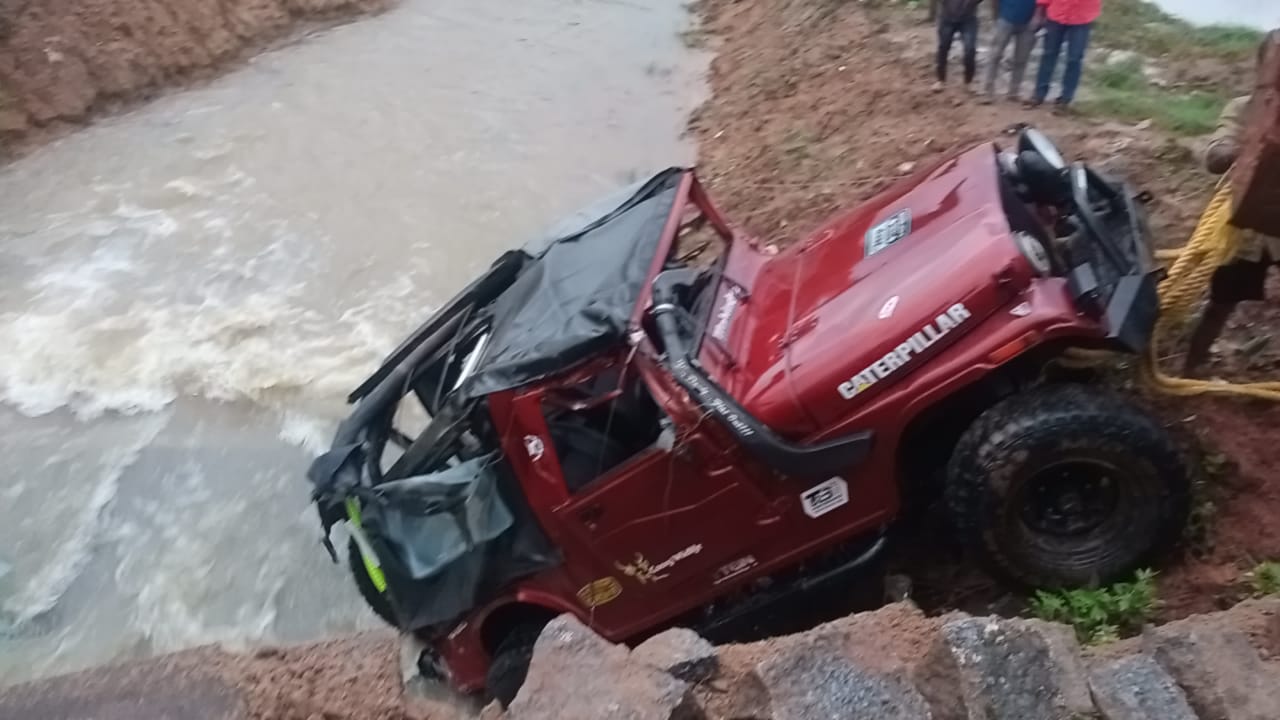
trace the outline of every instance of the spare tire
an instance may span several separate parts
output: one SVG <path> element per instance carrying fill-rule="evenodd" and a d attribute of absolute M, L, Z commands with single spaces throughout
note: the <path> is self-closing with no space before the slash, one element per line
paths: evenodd
<path fill-rule="evenodd" d="M 962 436 L 950 460 L 945 494 L 950 515 L 963 540 L 993 572 L 1024 586 L 1046 588 L 1094 586 L 1118 581 L 1151 561 L 1179 539 L 1189 514 L 1191 478 L 1183 453 L 1160 424 L 1128 402 L 1102 390 L 1078 385 L 1044 386 L 1004 400 L 981 415 Z"/>

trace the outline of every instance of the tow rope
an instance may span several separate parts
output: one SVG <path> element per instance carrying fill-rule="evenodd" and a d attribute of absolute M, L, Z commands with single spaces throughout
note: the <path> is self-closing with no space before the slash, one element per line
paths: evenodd
<path fill-rule="evenodd" d="M 387 593 L 387 583 L 376 554 L 364 533 L 363 529 L 360 506 L 357 500 L 353 498 L 347 498 L 345 504 L 348 515 L 348 530 L 356 544 L 366 572 L 375 589 L 380 593 Z"/>
<path fill-rule="evenodd" d="M 1280 401 L 1280 381 L 1237 383 L 1192 379 L 1169 375 L 1161 369 L 1157 354 L 1162 339 L 1174 331 L 1185 329 L 1208 289 L 1215 271 L 1234 256 L 1239 245 L 1239 231 L 1229 223 L 1232 213 L 1232 193 L 1230 183 L 1224 178 L 1198 222 L 1190 241 L 1181 248 L 1156 252 L 1157 259 L 1174 261 L 1159 288 L 1161 312 L 1148 351 L 1140 364 L 1140 377 L 1146 386 L 1158 392 L 1175 396 L 1226 395 Z M 1106 351 L 1078 349 L 1069 352 L 1071 357 L 1086 361 L 1096 361 L 1113 354 Z"/>

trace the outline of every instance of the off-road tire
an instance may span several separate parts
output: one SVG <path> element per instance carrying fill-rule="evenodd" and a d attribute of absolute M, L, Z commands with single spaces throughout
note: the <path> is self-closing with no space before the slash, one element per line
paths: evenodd
<path fill-rule="evenodd" d="M 515 628 L 499 642 L 492 655 L 486 678 L 486 694 L 490 700 L 497 700 L 504 708 L 509 707 L 526 679 L 536 641 L 545 624 L 526 623 Z"/>
<path fill-rule="evenodd" d="M 1126 401 L 1101 389 L 1066 384 L 1040 387 L 1002 401 L 981 415 L 960 439 L 950 460 L 945 494 L 949 513 L 962 539 L 996 575 L 1030 588 L 1088 587 L 1112 583 L 1145 566 L 1178 541 L 1189 514 L 1191 479 L 1185 457 L 1169 435 L 1155 420 Z M 1067 528 L 1079 515 L 1090 519 Z"/>
<path fill-rule="evenodd" d="M 354 539 L 348 538 L 348 559 L 349 567 L 358 591 L 369 607 L 380 619 L 394 627 L 399 627 L 391 605 L 387 596 L 376 588 L 365 567 L 357 544 Z"/>

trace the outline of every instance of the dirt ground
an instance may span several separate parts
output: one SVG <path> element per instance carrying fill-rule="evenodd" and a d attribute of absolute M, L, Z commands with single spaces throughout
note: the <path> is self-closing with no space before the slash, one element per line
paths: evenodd
<path fill-rule="evenodd" d="M 1149 209 L 1158 246 L 1175 247 L 1184 243 L 1205 205 L 1215 180 L 1198 166 L 1202 140 L 1168 135 L 1154 129 L 1095 118 L 1060 116 L 1005 101 L 983 106 L 956 81 L 942 94 L 931 93 L 933 32 L 921 12 L 834 0 L 701 0 L 702 32 L 716 51 L 710 78 L 712 98 L 690 121 L 701 151 L 701 172 L 730 217 L 753 233 L 780 243 L 793 241 L 831 214 L 849 208 L 922 164 L 981 141 L 1007 142 L 1018 126 L 1030 123 L 1048 132 L 1070 155 L 1122 176 L 1156 196 Z M 1260 560 L 1280 558 L 1280 433 L 1280 407 L 1206 398 L 1189 401 L 1159 402 L 1170 425 L 1201 441 L 1206 456 L 1225 455 L 1231 462 L 1207 493 L 1213 499 L 1204 538 L 1161 573 L 1166 618 L 1214 609 L 1239 597 L 1238 576 Z M 1220 343 L 1212 372 L 1230 378 L 1276 377 L 1280 356 L 1270 338 L 1280 326 L 1280 302 L 1243 309 Z M 962 602 L 990 595 L 981 574 L 957 567 L 942 579 L 948 598 Z M 1194 73 L 1247 79 L 1247 72 L 1196 61 Z"/>
<path fill-rule="evenodd" d="M 0 717 L 56 720 L 93 717 L 97 720 L 139 720 L 157 718 L 182 718 L 186 720 L 459 720 L 474 715 L 467 703 L 429 699 L 404 691 L 401 675 L 400 641 L 392 631 L 378 631 L 331 641 L 284 648 L 266 647 L 249 654 L 232 653 L 213 646 L 7 687 L 0 694 Z"/>
<path fill-rule="evenodd" d="M 208 76 L 213 71 L 297 27 L 300 21 L 323 21 L 387 6 L 388 0 L 99 0 L 0 0 L 0 159 L 73 128 L 91 115 L 145 99 L 163 88 Z"/>

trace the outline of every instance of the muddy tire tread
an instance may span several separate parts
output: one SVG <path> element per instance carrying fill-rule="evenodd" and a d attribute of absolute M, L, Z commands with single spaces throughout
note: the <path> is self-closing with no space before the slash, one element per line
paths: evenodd
<path fill-rule="evenodd" d="M 1029 588 L 1061 587 L 1066 583 L 1017 565 L 1004 553 L 987 530 L 994 498 L 987 469 L 1009 455 L 1009 448 L 1043 435 L 1089 427 L 1102 435 L 1145 450 L 1162 478 L 1167 476 L 1165 506 L 1159 532 L 1147 549 L 1135 558 L 1132 566 L 1095 579 L 1102 585 L 1122 578 L 1125 574 L 1148 563 L 1177 542 L 1189 511 L 1191 483 L 1184 456 L 1168 434 L 1155 420 L 1115 394 L 1098 388 L 1066 384 L 1039 387 L 1007 399 L 985 411 L 959 439 L 948 466 L 945 500 L 952 521 L 963 542 L 973 549 L 987 569 L 1001 578 Z"/>

